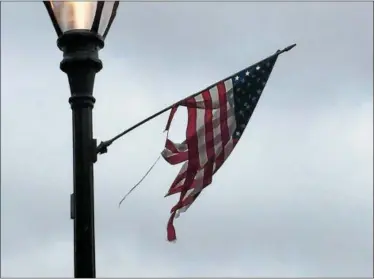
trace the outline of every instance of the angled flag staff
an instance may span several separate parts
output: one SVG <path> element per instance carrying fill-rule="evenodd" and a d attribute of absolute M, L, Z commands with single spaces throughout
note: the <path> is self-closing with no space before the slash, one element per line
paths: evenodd
<path fill-rule="evenodd" d="M 97 153 L 102 154 L 107 152 L 107 148 L 115 141 L 129 132 L 167 111 L 171 110 L 165 131 L 168 131 L 178 107 L 187 107 L 188 121 L 186 131 L 186 139 L 181 143 L 175 143 L 167 137 L 164 149 L 160 155 L 171 165 L 183 163 L 180 171 L 170 187 L 166 195 L 180 194 L 179 200 L 171 210 L 171 214 L 167 227 L 167 237 L 169 242 L 177 239 L 173 223 L 174 219 L 187 210 L 197 198 L 205 187 L 211 184 L 213 176 L 220 168 L 231 153 L 240 139 L 254 111 L 279 55 L 292 49 L 297 44 L 293 44 L 261 61 L 234 74 L 158 112 L 126 130 L 108 141 L 101 142 L 97 149 Z"/>

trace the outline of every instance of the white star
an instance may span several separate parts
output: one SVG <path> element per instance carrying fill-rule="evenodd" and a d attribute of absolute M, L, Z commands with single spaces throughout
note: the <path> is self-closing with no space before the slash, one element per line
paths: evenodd
<path fill-rule="evenodd" d="M 262 67 L 258 66 L 257 65 L 256 70 L 258 70 Z"/>
<path fill-rule="evenodd" d="M 236 81 L 239 80 L 239 76 L 236 76 L 235 79 Z"/>
<path fill-rule="evenodd" d="M 236 133 L 237 136 L 240 136 L 241 134 L 238 130 Z"/>
<path fill-rule="evenodd" d="M 248 71 L 246 71 L 246 76 L 249 76 L 250 72 Z"/>
<path fill-rule="evenodd" d="M 257 92 L 259 94 L 261 94 L 262 90 L 258 89 Z"/>

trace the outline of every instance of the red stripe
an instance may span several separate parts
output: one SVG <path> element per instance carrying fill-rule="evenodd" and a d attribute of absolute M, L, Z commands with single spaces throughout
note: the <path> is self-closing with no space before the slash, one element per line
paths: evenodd
<path fill-rule="evenodd" d="M 176 239 L 176 234 L 175 229 L 173 223 L 174 217 L 175 219 L 176 212 L 172 213 L 169 219 L 167 227 L 167 240 L 170 241 L 175 241 Z"/>
<path fill-rule="evenodd" d="M 208 166 L 204 167 L 204 172 L 203 183 L 211 183 L 212 177 L 212 163 L 210 164 L 210 160 L 212 160 L 213 156 L 215 156 L 214 144 L 213 125 L 212 121 L 213 119 L 212 109 L 205 109 L 205 124 L 204 122 L 205 128 L 205 149 L 208 161 L 207 161 L 206 165 Z M 210 103 L 212 108 L 212 100 L 211 95 L 209 91 L 204 91 L 203 96 L 205 103 L 206 104 Z"/>
<path fill-rule="evenodd" d="M 190 185 L 189 185 L 187 190 L 189 190 L 197 187 L 198 185 L 203 188 L 211 184 L 212 180 L 212 176 L 217 172 L 227 158 L 225 156 L 225 149 L 223 149 L 220 153 L 218 157 L 215 161 L 215 169 L 212 174 L 211 176 L 211 180 L 209 180 L 203 181 L 203 183 L 199 180 L 195 179 L 193 183 Z M 175 183 L 173 188 L 171 188 L 166 196 L 172 195 L 178 193 L 182 191 L 183 187 L 181 186 L 175 187 L 176 184 L 181 181 L 183 177 L 180 179 L 179 179 L 177 183 Z M 206 165 L 210 164 L 213 165 L 212 160 L 211 158 L 211 162 L 210 162 Z M 199 185 L 199 183 L 201 183 L 204 185 Z M 233 149 L 234 147 L 235 143 L 234 145 L 233 143 Z M 206 169 L 205 172 L 206 174 Z"/>
<path fill-rule="evenodd" d="M 186 133 L 187 140 L 189 157 L 188 161 L 188 165 L 186 173 L 186 178 L 183 184 L 183 188 L 182 189 L 179 203 L 181 203 L 184 195 L 186 194 L 189 185 L 193 183 L 197 172 L 200 167 L 199 153 L 198 146 L 198 142 L 197 127 L 197 112 L 197 108 L 188 108 L 188 123 Z"/>
<path fill-rule="evenodd" d="M 171 162 L 179 156 L 180 160 L 184 156 L 188 159 L 182 168 L 169 190 L 168 195 L 180 192 L 179 202 L 171 209 L 171 215 L 168 222 L 167 231 L 169 241 L 176 240 L 176 234 L 173 222 L 177 211 L 182 208 L 187 209 L 195 200 L 200 194 L 205 187 L 211 184 L 213 175 L 220 169 L 224 162 L 235 147 L 239 139 L 233 139 L 233 135 L 230 133 L 228 125 L 228 114 L 232 114 L 232 111 L 228 111 L 227 102 L 227 94 L 224 82 L 220 82 L 210 88 L 217 87 L 219 98 L 219 102 L 213 102 L 212 97 L 208 90 L 201 92 L 200 96 L 203 99 L 197 102 L 195 98 L 188 98 L 179 104 L 188 108 L 188 123 L 186 133 L 186 137 L 187 151 L 181 149 L 179 150 L 174 146 L 167 146 L 173 142 L 167 143 L 166 148 L 171 151 L 171 154 L 165 155 Z M 205 127 L 204 141 L 200 141 L 201 147 L 198 141 L 197 129 Z M 198 123 L 197 127 L 197 111 L 204 109 L 204 123 Z M 214 139 L 213 136 L 214 125 L 220 127 L 220 138 Z M 199 151 L 207 154 L 207 162 L 201 165 Z M 220 109 L 220 117 L 216 116 L 215 124 L 213 121 L 213 109 Z M 166 127 L 169 128 L 172 119 L 176 109 L 173 108 Z M 219 154 L 215 154 L 215 143 L 222 147 Z M 203 169 L 203 178 L 197 179 L 197 175 L 198 171 Z M 187 192 L 192 189 L 195 189 L 186 196 Z M 273 65 L 276 60 L 274 58 Z M 229 110 L 233 110 L 232 106 Z"/>
<path fill-rule="evenodd" d="M 220 109 L 220 121 L 221 138 L 220 142 L 222 146 L 220 154 L 216 157 L 214 146 L 212 109 L 205 108 L 205 115 L 204 119 L 205 131 L 205 146 L 201 146 L 201 151 L 205 150 L 207 155 L 208 162 L 204 166 L 200 166 L 199 151 L 197 131 L 197 109 L 191 102 L 188 107 L 188 122 L 186 134 L 188 149 L 188 166 L 186 171 L 178 175 L 169 190 L 168 195 L 180 192 L 180 197 L 178 202 L 171 210 L 171 215 L 167 226 L 168 241 L 172 241 L 176 239 L 176 232 L 173 223 L 177 210 L 192 204 L 201 191 L 193 193 L 186 197 L 185 196 L 189 189 L 198 188 L 204 188 L 212 183 L 212 176 L 221 166 L 225 160 L 225 146 L 230 139 L 227 117 L 227 105 L 226 92 L 224 82 L 217 85 L 219 95 Z M 207 90 L 202 95 L 205 105 L 209 106 L 208 103 L 212 108 L 212 101 L 211 96 Z M 196 180 L 195 178 L 199 169 L 204 167 L 203 180 Z M 178 151 L 175 146 L 170 146 L 170 150 Z M 186 180 L 180 186 L 176 187 L 184 178 Z M 213 160 L 217 167 L 213 170 Z"/>
<path fill-rule="evenodd" d="M 187 187 L 194 182 L 194 178 L 199 168 L 199 162 L 198 141 L 196 120 L 197 120 L 197 108 L 188 108 L 188 121 L 186 133 L 188 148 L 189 157 L 187 170 L 186 172 L 186 176 L 180 196 L 178 203 L 174 206 L 173 211 L 167 226 L 168 241 L 172 241 L 176 239 L 175 230 L 173 224 L 175 214 L 177 210 L 183 207 L 182 205 L 183 199 L 187 191 Z"/>
<path fill-rule="evenodd" d="M 222 82 L 217 85 L 219 94 L 220 102 L 220 104 L 224 104 L 225 102 L 225 106 L 221 106 L 222 108 L 220 111 L 220 119 L 221 127 L 220 125 L 221 131 L 221 139 L 222 151 L 219 155 L 217 159 L 217 164 L 220 165 L 225 161 L 225 157 L 224 148 L 230 138 L 228 125 L 227 120 L 227 94 L 224 82 Z"/>
<path fill-rule="evenodd" d="M 166 196 L 168 196 L 181 192 L 183 188 L 183 186 L 179 186 L 177 187 L 171 188 Z M 197 180 L 195 179 L 192 184 L 189 185 L 188 190 L 194 188 L 198 186 L 199 180 Z"/>
<path fill-rule="evenodd" d="M 191 193 L 188 199 L 185 200 L 183 204 L 184 205 L 183 208 L 186 207 L 186 210 L 185 211 L 189 208 L 201 193 L 203 191 L 199 191 L 197 192 Z"/>
<path fill-rule="evenodd" d="M 194 197 L 196 193 L 193 195 L 191 195 L 191 194 L 182 201 L 181 204 L 179 204 L 175 205 L 171 210 L 172 215 L 174 213 L 178 210 L 184 207 L 189 205 L 190 204 L 194 201 Z"/>
<path fill-rule="evenodd" d="M 196 195 L 198 192 L 197 192 L 192 195 L 190 195 L 185 199 L 184 200 L 182 203 L 183 206 L 182 207 L 188 206 L 194 202 Z M 198 191 L 200 192 L 202 191 Z"/>
<path fill-rule="evenodd" d="M 178 185 L 182 179 L 186 178 L 186 170 L 185 172 L 178 174 L 171 186 L 168 192 L 165 196 L 167 196 L 175 194 L 179 192 L 181 192 L 182 187 L 181 185 L 176 187 L 177 183 Z M 206 168 L 208 169 L 208 164 L 212 165 L 213 167 L 213 161 L 215 161 L 216 166 L 215 171 L 211 174 L 213 175 L 218 170 L 218 166 L 220 163 L 220 165 L 226 160 L 224 151 L 222 150 L 218 157 L 219 157 L 219 162 L 217 157 L 215 160 L 215 155 L 209 158 L 207 163 L 205 167 Z M 206 183 L 211 183 L 212 179 L 206 179 Z M 194 187 L 198 184 L 194 181 L 193 185 L 190 187 Z M 216 136 L 221 138 L 221 135 Z M 210 173 L 212 172 L 211 170 Z"/>
<path fill-rule="evenodd" d="M 173 188 L 175 186 L 181 181 L 185 178 L 186 178 L 186 173 L 187 173 L 186 171 L 178 175 L 174 181 L 171 186 Z"/>
<path fill-rule="evenodd" d="M 194 108 L 196 109 L 198 107 L 202 108 L 213 109 L 213 104 L 211 100 L 212 99 L 208 99 L 204 98 L 205 95 L 210 94 L 208 89 L 204 91 L 199 94 L 203 96 L 203 101 L 196 102 L 196 100 L 195 98 L 191 98 L 184 101 L 181 105 L 185 106 L 189 108 Z"/>
<path fill-rule="evenodd" d="M 169 130 L 172 120 L 177 110 L 178 106 L 173 106 L 175 107 L 172 107 L 168 120 L 165 130 L 167 130 L 165 131 Z"/>
<path fill-rule="evenodd" d="M 176 153 L 180 152 L 176 147 L 174 143 L 171 140 L 167 139 L 165 144 L 165 148 L 169 150 L 174 153 Z"/>
<path fill-rule="evenodd" d="M 188 108 L 188 123 L 186 133 L 189 157 L 188 174 L 190 169 L 191 170 L 195 170 L 199 168 L 199 160 L 198 141 L 197 128 L 198 128 L 196 124 L 197 116 L 197 109 L 195 108 Z"/>
<path fill-rule="evenodd" d="M 217 159 L 216 164 L 216 165 L 214 173 L 216 173 L 220 168 L 228 157 L 225 156 L 225 148 L 223 148 L 222 153 L 220 157 L 220 158 Z M 233 146 L 232 151 L 234 148 L 234 143 Z M 223 156 L 223 160 L 221 157 L 221 156 Z"/>
<path fill-rule="evenodd" d="M 167 135 L 167 137 L 165 145 L 165 149 L 166 149 L 172 152 L 173 153 L 166 156 L 162 153 L 163 158 L 168 162 L 173 165 L 178 164 L 188 159 L 188 155 L 186 151 L 181 151 L 177 149 L 173 142 L 169 140 Z M 171 110 L 168 120 L 165 130 L 168 131 L 169 129 L 174 116 L 177 110 L 178 106 L 174 106 Z"/>
<path fill-rule="evenodd" d="M 221 151 L 217 158 L 215 158 L 214 147 L 213 131 L 212 118 L 212 111 L 207 109 L 206 110 L 205 119 L 206 137 L 205 141 L 206 145 L 206 149 L 208 160 L 207 164 L 204 168 L 204 177 L 203 182 L 199 180 L 195 180 L 191 183 L 185 183 L 182 185 L 175 187 L 186 175 L 179 175 L 174 182 L 170 188 L 169 192 L 166 196 L 172 195 L 183 191 L 183 187 L 187 190 L 197 187 L 200 182 L 200 187 L 204 188 L 209 185 L 212 181 L 212 177 L 215 172 L 219 169 L 226 159 L 225 156 L 225 146 L 229 141 L 231 137 L 229 134 L 229 131 L 227 119 L 228 114 L 227 111 L 227 104 L 226 91 L 224 83 L 218 84 L 218 88 L 220 107 L 220 125 L 221 133 L 216 137 L 220 137 L 220 141 L 222 146 L 222 150 Z M 203 96 L 206 104 L 208 99 L 211 99 L 207 92 Z M 215 161 L 216 166 L 213 172 L 213 161 Z M 207 120 L 211 119 L 211 121 Z"/>
<path fill-rule="evenodd" d="M 178 192 L 182 191 L 181 190 L 181 188 L 183 186 L 176 187 L 177 184 L 184 179 L 186 179 L 186 171 L 178 175 L 172 184 L 168 192 L 165 196 L 168 196 L 175 193 L 174 190 L 176 188 L 180 189 Z"/>
<path fill-rule="evenodd" d="M 179 151 L 176 147 L 174 143 L 168 139 L 167 138 L 165 146 L 165 150 L 172 152 L 172 154 L 165 155 L 163 151 L 162 153 L 162 157 L 168 162 L 173 165 L 178 164 L 187 160 L 188 160 L 188 152 L 186 151 Z"/>
<path fill-rule="evenodd" d="M 188 160 L 188 152 L 181 152 L 179 153 L 167 156 L 164 156 L 162 153 L 162 156 L 166 161 L 172 165 L 175 165 L 183 162 Z"/>

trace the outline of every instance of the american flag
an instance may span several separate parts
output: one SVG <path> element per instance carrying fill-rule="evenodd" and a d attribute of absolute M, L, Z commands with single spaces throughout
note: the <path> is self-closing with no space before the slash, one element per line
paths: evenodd
<path fill-rule="evenodd" d="M 176 241 L 176 235 L 173 223 L 174 219 L 178 217 L 181 212 L 185 212 L 197 198 L 205 187 L 211 184 L 213 176 L 220 168 L 231 153 L 241 137 L 252 115 L 274 66 L 278 55 L 274 55 L 241 71 L 225 80 L 214 84 L 193 97 L 187 98 L 172 108 L 168 121 L 166 130 L 169 130 L 170 125 L 178 106 L 187 107 L 188 115 L 188 120 L 186 132 L 186 140 L 181 143 L 174 143 L 167 137 L 165 148 L 162 153 L 163 158 L 172 165 L 183 163 L 180 171 L 170 188 L 166 196 L 180 193 L 179 201 L 171 210 L 171 214 L 167 228 L 168 241 Z"/>

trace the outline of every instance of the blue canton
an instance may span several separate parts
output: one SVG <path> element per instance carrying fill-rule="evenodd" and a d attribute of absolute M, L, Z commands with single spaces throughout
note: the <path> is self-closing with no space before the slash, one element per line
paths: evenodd
<path fill-rule="evenodd" d="M 251 66 L 233 76 L 232 77 L 234 101 L 234 105 L 236 122 L 236 130 L 234 131 L 233 138 L 238 139 L 241 137 L 251 117 L 271 73 L 277 57 L 272 57 L 257 64 Z"/>

